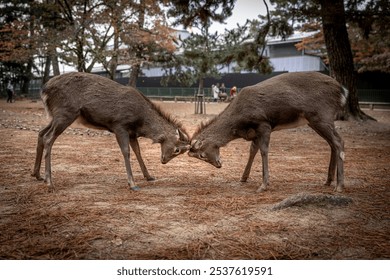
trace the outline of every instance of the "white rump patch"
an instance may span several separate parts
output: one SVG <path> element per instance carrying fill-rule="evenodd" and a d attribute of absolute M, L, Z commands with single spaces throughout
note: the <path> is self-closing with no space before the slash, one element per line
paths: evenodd
<path fill-rule="evenodd" d="M 46 113 L 46 117 L 49 119 L 53 118 L 52 117 L 52 115 L 48 108 L 47 103 L 48 95 L 44 94 L 43 95 L 41 91 L 41 98 L 44 105 L 44 108 Z"/>

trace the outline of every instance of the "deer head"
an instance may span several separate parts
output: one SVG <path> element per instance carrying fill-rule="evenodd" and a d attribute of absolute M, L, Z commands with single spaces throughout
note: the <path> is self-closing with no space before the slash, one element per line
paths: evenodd
<path fill-rule="evenodd" d="M 202 140 L 199 140 L 195 139 L 191 141 L 191 146 L 189 152 L 189 156 L 194 157 L 209 163 L 218 168 L 221 168 L 222 166 L 219 153 L 219 147 L 206 139 Z"/>
<path fill-rule="evenodd" d="M 173 135 L 162 134 L 158 141 L 161 145 L 161 163 L 164 164 L 168 163 L 169 161 L 179 155 L 184 153 L 189 150 L 190 146 L 189 143 L 189 139 L 186 133 L 179 129 L 177 129 Z"/>

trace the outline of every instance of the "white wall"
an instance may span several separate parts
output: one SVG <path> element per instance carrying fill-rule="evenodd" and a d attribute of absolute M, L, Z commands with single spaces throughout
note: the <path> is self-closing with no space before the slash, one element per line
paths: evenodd
<path fill-rule="evenodd" d="M 295 56 L 293 57 L 288 57 L 270 58 L 271 63 L 274 68 L 274 71 L 285 71 L 292 72 L 313 71 L 320 71 L 324 70 L 323 63 L 322 65 L 321 58 L 312 56 Z"/>

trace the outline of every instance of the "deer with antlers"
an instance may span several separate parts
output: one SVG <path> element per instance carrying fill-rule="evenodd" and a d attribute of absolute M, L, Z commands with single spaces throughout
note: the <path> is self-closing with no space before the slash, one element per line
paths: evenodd
<path fill-rule="evenodd" d="M 273 131 L 295 127 L 307 124 L 330 144 L 331 154 L 326 185 L 330 185 L 333 180 L 337 169 L 337 184 L 335 190 L 341 192 L 344 187 L 344 143 L 336 129 L 334 123 L 337 116 L 342 110 L 346 102 L 348 93 L 339 83 L 329 76 L 315 72 L 283 73 L 282 74 L 255 85 L 243 88 L 237 96 L 221 114 L 206 124 L 201 125 L 192 137 L 189 155 L 207 162 L 218 168 L 222 166 L 219 152 L 221 147 L 238 138 L 243 138 L 251 142 L 249 158 L 240 181 L 245 182 L 249 176 L 252 164 L 256 154 L 260 150 L 262 161 L 262 183 L 256 191 L 261 192 L 267 189 L 269 184 L 268 155 L 270 136 Z"/>

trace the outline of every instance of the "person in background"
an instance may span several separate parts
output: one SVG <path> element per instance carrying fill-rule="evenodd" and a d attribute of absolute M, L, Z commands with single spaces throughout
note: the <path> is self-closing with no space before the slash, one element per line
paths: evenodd
<path fill-rule="evenodd" d="M 218 96 L 220 101 L 226 101 L 227 97 L 226 88 L 224 84 L 225 83 L 222 83 L 219 89 L 219 94 Z"/>
<path fill-rule="evenodd" d="M 218 86 L 217 86 L 213 84 L 211 88 L 214 102 L 217 102 L 219 93 L 219 89 Z"/>
<path fill-rule="evenodd" d="M 12 84 L 11 81 L 9 81 L 7 87 L 7 94 L 8 98 L 7 99 L 7 103 L 12 103 L 13 101 L 13 99 L 14 89 Z"/>
<path fill-rule="evenodd" d="M 237 93 L 237 89 L 236 86 L 233 86 L 230 91 L 230 100 L 234 99 Z"/>
<path fill-rule="evenodd" d="M 220 87 L 220 93 L 226 93 L 226 88 L 223 82 Z"/>

